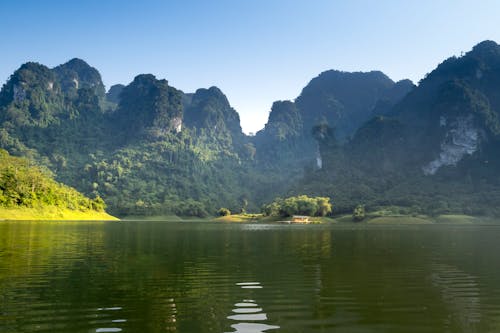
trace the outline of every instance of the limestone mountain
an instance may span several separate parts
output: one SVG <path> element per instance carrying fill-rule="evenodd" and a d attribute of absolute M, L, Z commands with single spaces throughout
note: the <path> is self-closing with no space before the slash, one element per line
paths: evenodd
<path fill-rule="evenodd" d="M 368 120 L 373 116 L 373 110 L 381 100 L 394 104 L 406 94 L 412 88 L 408 81 L 403 81 L 397 84 L 380 71 L 365 72 L 344 72 L 331 70 L 322 73 L 311 81 L 302 91 L 296 102 L 297 106 L 300 110 L 304 125 L 304 130 L 309 133 L 313 126 L 323 123 L 335 128 L 337 137 L 342 140 L 353 134 L 359 126 Z"/>
<path fill-rule="evenodd" d="M 228 99 L 218 87 L 211 87 L 208 89 L 199 89 L 193 94 L 189 96 L 189 99 L 185 99 L 185 104 L 184 122 L 187 127 L 198 131 L 202 131 L 204 135 L 215 137 L 226 140 L 226 144 L 241 143 L 244 135 L 241 128 L 239 115 L 230 105 Z"/>
<path fill-rule="evenodd" d="M 193 94 L 186 94 L 150 74 L 140 74 L 127 86 L 115 86 L 105 96 L 100 74 L 80 59 L 74 59 L 53 69 L 36 63 L 23 64 L 11 77 L 0 92 L 0 146 L 17 155 L 26 156 L 51 169 L 58 180 L 75 187 L 91 197 L 103 196 L 108 201 L 112 212 L 119 214 L 151 214 L 163 212 L 185 215 L 203 215 L 219 206 L 226 205 L 236 211 L 244 192 L 239 185 L 244 166 L 240 163 L 251 155 L 251 147 L 246 147 L 238 115 L 218 88 L 202 89 Z"/>
<path fill-rule="evenodd" d="M 295 103 L 288 101 L 277 101 L 273 103 L 271 111 L 269 115 L 268 121 L 264 128 L 256 134 L 254 141 L 257 148 L 257 154 L 259 161 L 263 163 L 267 162 L 277 164 L 281 161 L 288 159 L 296 160 L 300 156 L 304 156 L 304 152 L 299 152 L 303 149 L 309 149 L 309 140 L 304 139 L 304 133 L 303 129 L 304 125 L 301 114 Z M 310 136 L 309 132 L 306 137 Z M 310 156 L 307 152 L 306 156 Z"/>
<path fill-rule="evenodd" d="M 396 104 L 400 101 L 412 90 L 416 87 L 411 80 L 405 79 L 397 82 L 388 90 L 380 97 L 372 111 L 372 116 L 376 116 L 388 114 Z"/>
<path fill-rule="evenodd" d="M 333 191 L 343 198 L 339 203 L 346 210 L 352 209 L 354 200 L 376 206 L 398 205 L 412 208 L 416 212 L 433 212 L 437 213 L 456 212 L 481 214 L 492 212 L 500 193 L 500 184 L 498 180 L 500 139 L 500 46 L 487 40 L 475 46 L 471 51 L 460 57 L 452 57 L 446 60 L 427 76 L 384 116 L 379 116 L 369 121 L 359 128 L 352 140 L 340 147 L 331 144 L 333 139 L 320 141 L 323 169 L 308 175 L 302 183 L 309 188 L 316 186 L 313 192 Z"/>
<path fill-rule="evenodd" d="M 103 99 L 105 95 L 105 88 L 98 70 L 90 66 L 85 61 L 75 58 L 64 64 L 58 66 L 53 69 L 59 80 L 62 89 L 68 96 L 75 97 L 77 94 L 78 90 L 83 88 L 92 90 L 100 99 Z"/>
<path fill-rule="evenodd" d="M 295 101 L 280 101 L 273 104 L 267 124 L 253 139 L 256 149 L 257 167 L 261 172 L 273 175 L 268 185 L 269 188 L 286 191 L 285 184 L 293 184 L 298 182 L 304 174 L 304 170 L 322 169 L 323 161 L 316 137 L 328 132 L 330 136 L 341 143 L 345 143 L 363 123 L 369 120 L 375 115 L 388 113 L 414 86 L 408 79 L 395 83 L 382 72 L 374 71 L 366 73 L 360 72 L 353 73 L 331 70 L 322 73 L 307 84 Z"/>
<path fill-rule="evenodd" d="M 498 142 L 500 131 L 500 94 L 498 90 L 500 83 L 500 46 L 493 42 L 487 41 L 477 45 L 462 57 L 453 57 L 446 60 L 420 82 L 419 86 L 406 96 L 391 112 L 391 117 L 405 129 L 402 139 L 407 143 L 405 148 L 408 161 L 428 174 L 434 174 L 442 167 L 455 165 L 468 156 L 477 157 L 490 146 Z"/>
<path fill-rule="evenodd" d="M 268 121 L 264 129 L 258 132 L 254 140 L 257 147 L 257 155 L 262 163 L 269 164 L 267 160 L 270 156 L 276 157 L 272 163 L 278 163 L 283 162 L 291 167 L 300 169 L 316 160 L 317 168 L 321 163 L 317 148 L 317 144 L 314 140 L 312 132 L 315 126 L 322 125 L 327 125 L 335 129 L 335 136 L 339 141 L 344 142 L 364 123 L 376 115 L 390 112 L 393 106 L 415 87 L 410 80 L 403 80 L 396 83 L 381 72 L 377 71 L 367 72 L 345 72 L 330 70 L 322 73 L 307 84 L 295 101 L 277 102 L 273 105 Z"/>
<path fill-rule="evenodd" d="M 116 135 L 121 136 L 120 140 L 128 140 L 139 137 L 147 132 L 152 135 L 159 136 L 172 131 L 180 131 L 182 126 L 182 118 L 183 110 L 181 101 L 182 97 L 182 92 L 168 85 L 167 81 L 163 79 L 159 81 L 153 74 L 142 74 L 135 77 L 132 83 L 123 88 L 121 92 L 118 107 L 111 116 L 115 127 Z"/>
<path fill-rule="evenodd" d="M 367 208 L 400 206 L 412 213 L 433 213 L 454 212 L 483 214 L 500 200 L 500 158 L 497 153 L 500 148 L 500 47 L 494 42 L 487 41 L 479 44 L 463 56 L 447 59 L 416 86 L 409 80 L 394 82 L 381 72 L 355 73 L 328 71 L 311 80 L 295 101 L 278 101 L 273 103 L 266 126 L 253 137 L 242 134 L 239 116 L 221 90 L 215 87 L 185 93 L 150 74 L 139 74 L 130 84 L 113 86 L 106 94 L 98 71 L 81 60 L 74 59 L 53 69 L 37 63 L 25 63 L 13 74 L 0 90 L 0 146 L 14 155 L 25 156 L 50 169 L 57 179 L 94 198 L 103 197 L 115 215 L 179 214 L 205 216 L 224 206 L 232 211 L 253 210 L 279 196 L 302 194 L 334 197 L 336 212 L 350 212 L 357 204 L 365 204 Z"/>

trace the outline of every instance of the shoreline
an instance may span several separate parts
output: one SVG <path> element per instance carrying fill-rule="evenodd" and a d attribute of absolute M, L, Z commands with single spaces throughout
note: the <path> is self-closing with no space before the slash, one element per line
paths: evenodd
<path fill-rule="evenodd" d="M 126 216 L 122 218 L 118 218 L 105 212 L 89 211 L 77 211 L 55 207 L 33 208 L 0 208 L 0 221 L 92 221 L 129 221 L 186 222 L 211 222 L 234 223 L 265 223 L 296 224 L 304 225 L 311 224 L 363 225 L 415 225 L 432 224 L 436 225 L 443 224 L 463 224 L 470 225 L 482 223 L 483 224 L 496 224 L 500 223 L 500 218 L 484 216 L 476 216 L 456 214 L 444 214 L 436 216 L 420 215 L 388 214 L 379 214 L 379 212 L 366 213 L 366 218 L 361 221 L 356 222 L 352 220 L 352 214 L 339 215 L 331 217 L 311 217 L 308 223 L 292 222 L 287 219 L 289 218 L 278 216 L 264 216 L 261 214 L 237 214 L 225 216 L 200 218 L 198 217 L 182 217 L 173 215 L 155 216 Z"/>
<path fill-rule="evenodd" d="M 263 216 L 260 214 L 238 214 L 222 217 L 218 217 L 213 220 L 217 221 L 231 223 L 262 223 L 317 224 L 327 224 L 376 225 L 412 225 L 433 224 L 437 225 L 442 224 L 476 224 L 480 223 L 495 224 L 500 223 L 498 218 L 486 216 L 475 216 L 459 214 L 444 214 L 436 216 L 422 215 L 386 214 L 383 215 L 375 213 L 367 213 L 366 218 L 361 221 L 355 222 L 350 214 L 327 217 L 312 217 L 309 223 L 289 222 L 287 218 L 274 216 Z"/>
<path fill-rule="evenodd" d="M 46 207 L 28 208 L 29 207 L 10 208 L 0 207 L 0 221 L 29 221 L 27 220 L 36 221 L 84 221 L 118 221 L 121 220 L 105 212 L 101 212 L 90 210 L 85 211 L 65 209 L 53 206 Z"/>

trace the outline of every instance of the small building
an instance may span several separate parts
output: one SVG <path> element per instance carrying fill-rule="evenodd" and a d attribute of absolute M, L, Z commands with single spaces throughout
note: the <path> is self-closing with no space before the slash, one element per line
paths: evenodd
<path fill-rule="evenodd" d="M 291 222 L 296 223 L 310 223 L 309 216 L 293 215 L 292 218 Z"/>

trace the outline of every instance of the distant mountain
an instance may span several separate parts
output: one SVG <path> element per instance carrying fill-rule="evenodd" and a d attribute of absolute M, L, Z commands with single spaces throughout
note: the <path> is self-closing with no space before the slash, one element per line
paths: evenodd
<path fill-rule="evenodd" d="M 125 87 L 125 86 L 121 84 L 118 84 L 111 86 L 107 93 L 106 94 L 106 100 L 111 103 L 118 104 L 119 104 L 120 100 L 120 97 L 121 93 Z"/>
<path fill-rule="evenodd" d="M 304 124 L 301 114 L 295 103 L 288 101 L 277 101 L 273 103 L 269 118 L 265 128 L 258 132 L 253 140 L 257 148 L 257 153 L 259 160 L 264 163 L 280 165 L 280 161 L 286 163 L 289 161 L 296 164 L 298 158 L 304 155 L 303 149 L 310 149 L 308 137 L 312 137 L 310 133 L 304 134 L 303 128 Z M 310 155 L 308 151 L 305 156 Z"/>
<path fill-rule="evenodd" d="M 390 113 L 393 107 L 400 101 L 411 91 L 416 87 L 411 80 L 406 79 L 397 82 L 388 90 L 380 97 L 372 111 L 371 116 L 377 116 L 384 115 Z"/>
<path fill-rule="evenodd" d="M 373 116 L 373 110 L 381 100 L 391 104 L 398 102 L 412 87 L 408 80 L 396 84 L 382 72 L 374 71 L 365 73 L 361 72 L 344 72 L 331 70 L 322 73 L 311 81 L 302 91 L 296 102 L 297 106 L 301 112 L 305 130 L 308 134 L 313 126 L 324 123 L 336 129 L 336 136 L 342 140 L 353 134 L 358 127 Z"/>
<path fill-rule="evenodd" d="M 275 173 L 271 179 L 275 179 L 275 183 L 269 183 L 270 188 L 280 188 L 282 182 L 296 183 L 303 175 L 305 169 L 317 169 L 322 167 L 322 158 L 315 136 L 328 126 L 330 139 L 343 143 L 347 141 L 361 125 L 377 114 L 383 114 L 391 112 L 393 106 L 399 102 L 414 86 L 408 79 L 395 83 L 384 74 L 378 71 L 353 73 L 331 70 L 322 73 L 317 77 L 311 80 L 294 102 L 290 101 L 280 101 L 274 103 L 265 128 L 258 132 L 253 139 L 255 146 L 258 163 L 257 167 L 268 173 Z"/>

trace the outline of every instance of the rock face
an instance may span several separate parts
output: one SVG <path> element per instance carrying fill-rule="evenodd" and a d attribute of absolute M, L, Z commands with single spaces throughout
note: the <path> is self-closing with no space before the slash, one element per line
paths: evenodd
<path fill-rule="evenodd" d="M 471 155 L 476 152 L 479 146 L 479 131 L 474 127 L 472 114 L 466 117 L 459 117 L 454 121 L 450 125 L 446 132 L 445 137 L 440 146 L 441 150 L 439 157 L 423 167 L 422 169 L 425 175 L 433 175 L 443 166 L 454 166 L 466 155 Z M 443 117 L 440 122 L 440 126 L 446 126 L 446 119 Z"/>
<path fill-rule="evenodd" d="M 180 117 L 176 117 L 172 118 L 172 125 L 171 125 L 173 129 L 176 133 L 180 133 L 182 130 L 182 123 L 183 125 L 182 118 Z"/>

